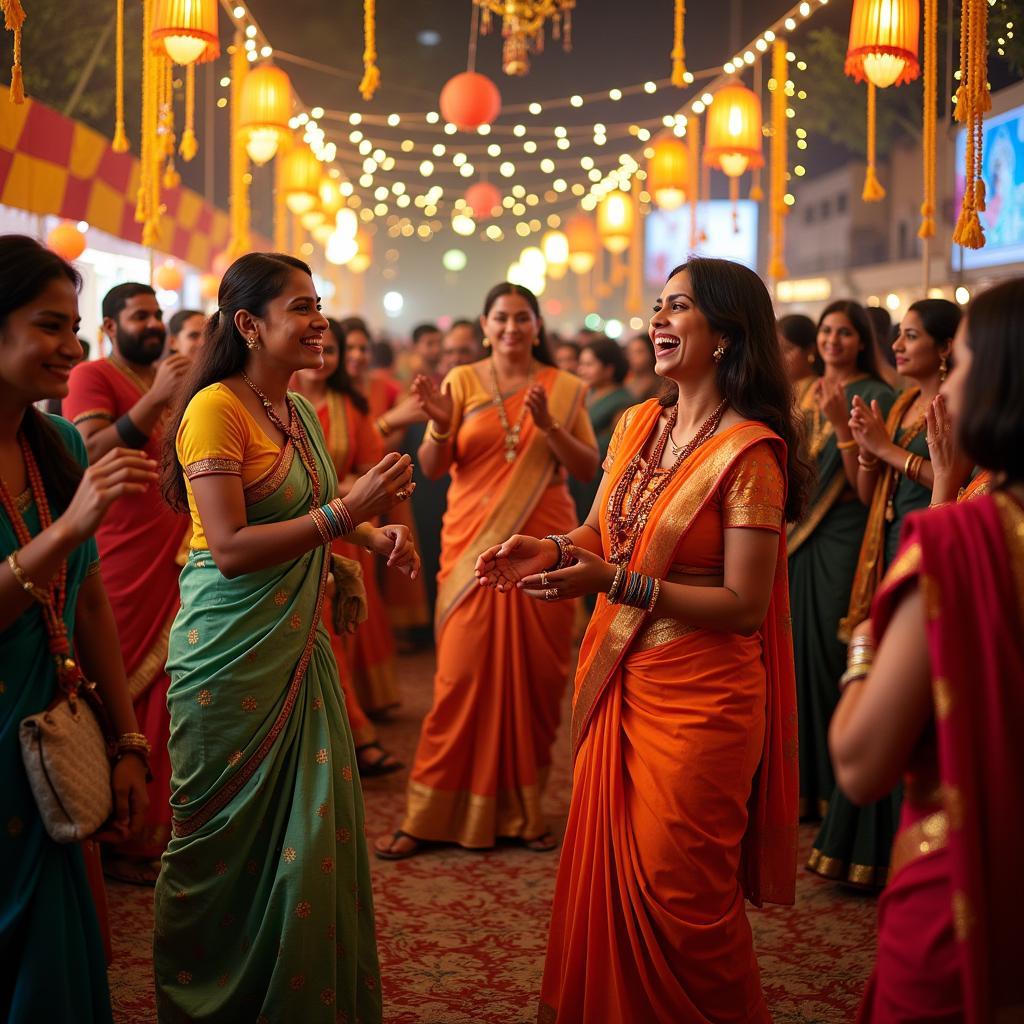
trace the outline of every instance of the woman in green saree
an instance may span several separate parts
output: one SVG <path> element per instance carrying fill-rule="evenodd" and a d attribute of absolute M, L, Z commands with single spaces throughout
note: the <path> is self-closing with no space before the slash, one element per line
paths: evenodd
<path fill-rule="evenodd" d="M 849 426 L 850 409 L 855 395 L 869 404 L 876 400 L 884 416 L 893 400 L 892 392 L 877 376 L 871 327 L 863 308 L 853 301 L 836 301 L 826 308 L 818 321 L 817 353 L 824 376 L 806 391 L 797 406 L 805 421 L 806 454 L 817 468 L 817 484 L 804 517 L 788 529 L 789 574 L 799 719 L 800 817 L 823 817 L 835 783 L 827 745 L 828 725 L 839 695 L 837 683 L 845 668 L 846 647 L 838 638 L 839 624 L 848 609 L 850 593 L 868 512 L 855 493 L 858 468 L 857 446 Z"/>
<path fill-rule="evenodd" d="M 416 575 L 419 561 L 404 527 L 370 528 L 364 522 L 408 498 L 413 489 L 410 460 L 393 452 L 353 485 L 343 502 L 335 497 L 338 480 L 314 409 L 286 388 L 293 371 L 319 366 L 326 327 L 308 265 L 281 254 L 250 254 L 235 262 L 224 276 L 204 346 L 169 432 L 164 470 L 167 499 L 193 515 L 192 547 L 180 581 L 182 605 L 171 632 L 169 652 L 173 831 L 157 885 L 154 954 L 159 1018 L 167 1022 L 304 1021 L 381 1021 L 381 995 L 357 762 L 331 645 L 321 618 L 331 575 L 330 541 L 342 535 L 388 557 L 388 563 Z"/>
<path fill-rule="evenodd" d="M 82 439 L 68 421 L 33 409 L 33 402 L 67 397 L 69 371 L 84 355 L 77 336 L 79 275 L 68 263 L 29 237 L 9 235 L 0 239 L 0 674 L 0 878 L 0 1019 L 10 1024 L 109 1024 L 112 1018 L 101 932 L 81 843 L 55 843 L 43 825 L 26 773 L 19 740 L 20 721 L 47 708 L 57 695 L 58 666 L 67 671 L 70 658 L 78 660 L 102 697 L 121 752 L 111 771 L 116 814 L 106 831 L 121 840 L 140 835 L 147 807 L 145 761 L 110 606 L 103 587 L 94 534 L 111 504 L 125 493 L 140 493 L 156 479 L 156 465 L 140 452 L 117 448 L 89 467 Z M 64 644 L 54 645 L 51 638 L 63 634 Z"/>

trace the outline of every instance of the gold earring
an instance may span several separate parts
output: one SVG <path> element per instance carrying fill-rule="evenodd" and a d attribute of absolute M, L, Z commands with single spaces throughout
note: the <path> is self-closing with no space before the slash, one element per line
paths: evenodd
<path fill-rule="evenodd" d="M 944 353 L 940 356 L 939 375 L 940 382 L 945 382 L 948 375 L 948 355 Z"/>
<path fill-rule="evenodd" d="M 491 348 L 491 342 L 489 338 L 485 336 L 483 340 L 483 344 L 484 348 Z"/>
<path fill-rule="evenodd" d="M 716 363 L 720 363 L 725 354 L 726 350 L 725 346 L 720 343 L 713 353 L 713 357 Z"/>
<path fill-rule="evenodd" d="M 260 342 L 257 334 L 252 334 L 246 341 L 246 346 L 250 351 L 254 351 L 260 348 Z"/>

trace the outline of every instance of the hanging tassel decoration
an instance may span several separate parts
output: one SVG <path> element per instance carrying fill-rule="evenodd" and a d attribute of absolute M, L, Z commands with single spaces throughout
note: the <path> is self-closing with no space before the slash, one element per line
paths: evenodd
<path fill-rule="evenodd" d="M 987 85 L 987 0 L 964 0 L 962 15 L 960 84 L 957 95 L 956 119 L 964 124 L 967 136 L 965 151 L 965 188 L 960 212 L 953 236 L 953 242 L 966 248 L 979 249 L 985 245 L 985 237 L 979 214 L 985 210 L 985 189 L 982 176 L 983 164 L 983 140 L 982 131 L 984 114 L 990 103 Z"/>
<path fill-rule="evenodd" d="M 377 57 L 375 38 L 375 14 L 376 0 L 364 0 L 364 50 L 363 54 L 364 74 L 359 89 L 363 99 L 368 102 L 372 99 L 381 81 L 380 71 L 376 63 Z"/>
<path fill-rule="evenodd" d="M 936 160 L 937 48 L 937 0 L 924 0 L 924 51 L 923 112 L 922 142 L 923 146 L 923 198 L 920 212 L 922 219 L 917 235 L 924 240 L 935 236 Z"/>
<path fill-rule="evenodd" d="M 685 47 L 684 42 L 685 0 L 675 0 L 674 21 L 674 44 L 671 53 L 672 62 L 671 85 L 681 89 L 686 83 Z"/>
<path fill-rule="evenodd" d="M 183 160 L 187 163 L 192 161 L 198 153 L 198 143 L 195 131 L 195 64 L 189 64 L 186 70 L 185 99 L 185 122 L 179 152 Z"/>
<path fill-rule="evenodd" d="M 748 197 L 751 201 L 760 202 L 764 200 L 765 196 L 761 182 L 761 167 L 756 167 L 752 173 L 752 182 Z"/>
<path fill-rule="evenodd" d="M 729 190 L 732 207 L 731 215 L 734 234 L 739 234 L 740 230 L 738 214 L 738 207 L 740 182 L 738 177 L 730 177 L 729 182 Z"/>
<path fill-rule="evenodd" d="M 5 16 L 5 29 L 13 33 L 13 56 L 11 72 L 10 101 L 15 104 L 23 104 L 25 100 L 22 66 L 22 29 L 26 16 L 20 0 L 0 0 L 0 6 Z"/>
<path fill-rule="evenodd" d="M 239 31 L 235 37 L 231 63 L 231 80 L 230 196 L 229 200 L 230 222 L 230 236 L 227 248 L 230 259 L 235 260 L 250 250 L 250 226 L 251 216 L 248 191 L 250 179 L 246 147 L 240 125 L 241 111 L 240 106 L 245 77 L 248 71 L 248 63 L 245 53 L 243 36 Z"/>
<path fill-rule="evenodd" d="M 124 0 L 116 0 L 115 76 L 115 129 L 111 147 L 115 153 L 125 153 L 130 149 L 125 127 L 124 72 Z"/>
<path fill-rule="evenodd" d="M 701 141 L 701 122 L 699 117 L 695 115 L 690 118 L 687 126 L 687 130 L 690 137 L 690 162 L 689 179 L 691 183 L 690 212 L 690 249 L 697 247 L 699 237 L 698 220 L 698 208 L 701 195 L 700 183 L 701 179 L 700 159 Z"/>
<path fill-rule="evenodd" d="M 787 46 L 785 40 L 777 39 L 773 42 L 772 61 L 772 79 L 768 82 L 771 93 L 771 126 L 772 130 L 770 152 L 770 252 L 768 275 L 774 282 L 789 276 L 784 260 L 784 221 L 789 211 L 785 203 L 787 164 L 787 142 L 788 120 L 786 113 L 786 101 L 785 86 L 788 75 L 788 67 L 786 58 Z"/>
<path fill-rule="evenodd" d="M 867 164 L 865 181 L 862 194 L 863 202 L 878 202 L 885 198 L 886 192 L 878 179 L 876 171 L 876 135 L 877 125 L 876 102 L 876 87 L 870 80 L 867 85 L 868 94 L 867 103 Z"/>

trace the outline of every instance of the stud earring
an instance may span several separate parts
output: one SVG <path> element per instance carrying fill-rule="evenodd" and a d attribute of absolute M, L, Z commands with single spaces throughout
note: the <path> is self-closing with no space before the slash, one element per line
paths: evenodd
<path fill-rule="evenodd" d="M 939 374 L 940 383 L 944 383 L 948 375 L 948 355 L 944 353 L 940 356 Z"/>
<path fill-rule="evenodd" d="M 720 343 L 713 353 L 713 358 L 716 363 L 720 363 L 725 354 L 726 350 L 725 346 Z"/>
<path fill-rule="evenodd" d="M 251 351 L 254 351 L 260 348 L 260 342 L 257 334 L 253 334 L 247 338 L 246 343 L 247 348 Z"/>
<path fill-rule="evenodd" d="M 491 342 L 489 338 L 485 336 L 483 340 L 483 344 L 484 348 L 491 348 Z"/>

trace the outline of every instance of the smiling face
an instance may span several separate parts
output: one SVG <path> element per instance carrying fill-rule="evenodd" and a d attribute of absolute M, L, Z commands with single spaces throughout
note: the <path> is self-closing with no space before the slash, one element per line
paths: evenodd
<path fill-rule="evenodd" d="M 720 344 L 727 344 L 723 336 L 712 329 L 705 316 L 696 306 L 688 271 L 684 270 L 668 280 L 655 304 L 649 327 L 649 333 L 655 348 L 656 363 L 655 372 L 660 376 L 678 381 L 693 380 L 714 372 L 715 363 L 713 353 Z"/>
<path fill-rule="evenodd" d="M 154 295 L 144 292 L 130 297 L 116 319 L 108 317 L 103 320 L 103 329 L 113 342 L 117 351 L 126 361 L 142 366 L 150 366 L 163 354 L 166 340 L 166 330 L 161 309 Z"/>
<path fill-rule="evenodd" d="M 50 281 L 36 297 L 25 305 L 11 312 L 0 327 L 0 388 L 16 397 L 16 401 L 26 404 L 46 399 L 61 399 L 68 395 L 68 380 L 72 367 L 83 358 L 84 352 L 77 336 L 79 321 L 77 293 L 71 281 L 62 276 Z"/>
<path fill-rule="evenodd" d="M 820 323 L 817 334 L 817 347 L 827 371 L 843 375 L 852 373 L 856 369 L 858 356 L 863 347 L 863 343 L 849 317 L 844 313 L 836 311 L 828 314 Z"/>
<path fill-rule="evenodd" d="M 267 359 L 292 372 L 305 369 L 319 369 L 323 362 L 323 336 L 329 325 L 320 311 L 320 302 L 310 275 L 294 268 L 281 292 L 267 303 L 264 316 L 252 318 L 263 347 L 253 354 L 258 358 Z M 244 322 L 240 325 L 244 337 L 250 333 Z"/>
<path fill-rule="evenodd" d="M 361 380 L 369 370 L 370 362 L 369 354 L 370 344 L 369 338 L 363 330 L 353 329 L 347 332 L 345 339 L 345 368 L 351 379 L 357 381 Z"/>
<path fill-rule="evenodd" d="M 922 319 L 916 312 L 910 311 L 905 315 L 900 324 L 900 332 L 893 346 L 897 371 L 905 377 L 916 380 L 924 380 L 934 377 L 939 373 L 941 356 L 944 352 L 948 354 L 948 345 L 938 346 L 935 338 L 926 331 Z"/>
<path fill-rule="evenodd" d="M 541 327 L 541 322 L 524 296 L 516 293 L 498 295 L 487 313 L 481 317 L 481 325 L 493 351 L 509 356 L 521 358 L 532 351 Z"/>

